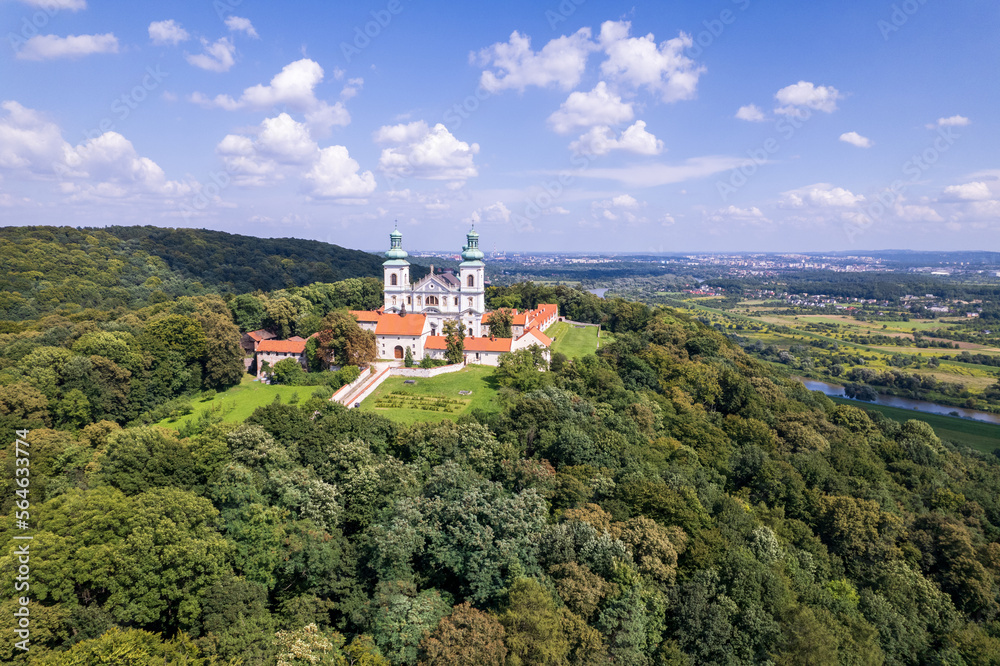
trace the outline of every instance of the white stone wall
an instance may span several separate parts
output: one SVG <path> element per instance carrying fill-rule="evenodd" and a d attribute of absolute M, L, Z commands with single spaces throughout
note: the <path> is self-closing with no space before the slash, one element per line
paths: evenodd
<path fill-rule="evenodd" d="M 308 369 L 307 359 L 305 354 L 297 354 L 277 352 L 257 352 L 257 376 L 261 377 L 263 373 L 262 367 L 265 361 L 269 364 L 269 368 L 273 368 L 276 363 L 289 358 L 294 358 L 299 361 L 300 365 L 306 370 Z"/>
<path fill-rule="evenodd" d="M 404 359 L 405 357 L 405 349 L 409 346 L 414 361 L 417 362 L 423 358 L 424 346 L 426 335 L 414 336 L 399 336 L 379 335 L 376 337 L 377 349 L 377 354 L 379 358 L 388 359 L 395 359 L 394 350 L 396 346 L 401 346 L 404 350 Z"/>

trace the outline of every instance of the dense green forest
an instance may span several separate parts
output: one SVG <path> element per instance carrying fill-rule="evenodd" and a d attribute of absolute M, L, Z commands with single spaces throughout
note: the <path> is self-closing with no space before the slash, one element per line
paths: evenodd
<path fill-rule="evenodd" d="M 261 407 L 243 424 L 207 423 L 186 437 L 151 426 L 123 427 L 97 413 L 54 429 L 36 421 L 30 438 L 32 522 L 32 664 L 90 664 L 129 653 L 134 663 L 357 664 L 982 664 L 1000 660 L 997 582 L 1000 578 L 1000 466 L 995 459 L 941 442 L 924 423 L 877 420 L 773 375 L 717 332 L 683 315 L 633 304 L 614 315 L 616 342 L 575 361 L 557 357 L 548 373 L 526 365 L 501 375 L 501 404 L 455 423 L 405 425 L 320 399 Z M 3 451 L 3 538 L 12 544 L 15 466 L 12 446 Z M 24 661 L 5 622 L 2 661 Z M 15 594 L 11 575 L 2 581 L 4 614 L 12 616 Z M 493 295 L 529 301 L 537 289 L 528 286 Z M 7 547 L 0 569 L 14 570 L 14 546 Z"/>
<path fill-rule="evenodd" d="M 382 277 L 381 259 L 375 255 L 315 241 L 291 239 L 263 239 L 204 230 L 145 227 L 110 227 L 103 229 L 78 229 L 70 227 L 0 227 L 0 321 L 24 321 L 51 313 L 66 315 L 89 309 L 138 308 L 183 297 L 209 293 L 234 294 L 304 286 L 316 282 L 332 282 L 349 278 Z"/>
<path fill-rule="evenodd" d="M 489 307 L 527 308 L 554 301 L 568 319 L 599 323 L 616 335 L 598 353 L 571 359 L 556 353 L 543 373 L 529 351 L 516 352 L 493 374 L 498 401 L 451 422 L 406 424 L 329 402 L 332 387 L 321 385 L 308 399 L 260 407 L 242 424 L 206 417 L 179 431 L 154 426 L 181 402 L 237 384 L 244 375 L 240 332 L 266 326 L 283 336 L 311 334 L 353 310 L 379 306 L 380 281 L 366 277 L 232 293 L 223 283 L 197 285 L 183 262 L 171 264 L 152 250 L 165 239 L 150 231 L 148 249 L 119 245 L 108 232 L 47 229 L 2 276 L 7 295 L 19 292 L 23 309 L 0 329 L 0 539 L 1 662 L 40 664 L 239 664 L 432 665 L 969 664 L 1000 664 L 1000 459 L 944 442 L 921 420 L 900 424 L 807 391 L 746 354 L 721 332 L 683 313 L 564 287 L 523 283 L 489 289 Z M 12 617 L 20 605 L 15 572 L 24 533 L 30 540 L 30 652 L 19 651 Z M 107 273 L 116 281 L 99 285 L 93 302 L 48 291 Z M 15 430 L 31 429 L 20 456 L 15 455 Z M 189 267 L 203 251 L 186 246 Z"/>

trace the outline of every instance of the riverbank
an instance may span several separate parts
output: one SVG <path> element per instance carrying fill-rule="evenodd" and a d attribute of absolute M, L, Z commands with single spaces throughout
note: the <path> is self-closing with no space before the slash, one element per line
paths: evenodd
<path fill-rule="evenodd" d="M 1000 425 L 1000 416 L 986 412 L 926 401 L 883 394 L 879 394 L 874 401 L 847 400 L 852 404 L 863 405 L 876 405 L 929 414 L 973 420 L 991 424 Z M 801 381 L 809 390 L 819 391 L 830 397 L 847 398 L 844 386 L 802 377 L 791 377 L 797 381 Z"/>
<path fill-rule="evenodd" d="M 902 422 L 913 419 L 921 420 L 929 424 L 940 438 L 958 445 L 963 445 L 985 453 L 991 453 L 1000 446 L 1000 426 L 973 420 L 919 412 L 912 410 L 872 404 L 846 398 L 830 397 L 835 402 L 858 407 L 870 412 L 877 412 L 895 421 Z"/>

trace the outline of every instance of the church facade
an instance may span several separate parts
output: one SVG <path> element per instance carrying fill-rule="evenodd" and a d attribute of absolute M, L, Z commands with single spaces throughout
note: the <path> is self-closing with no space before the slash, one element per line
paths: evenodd
<path fill-rule="evenodd" d="M 402 247 L 402 234 L 396 229 L 390 235 L 390 249 L 385 253 L 384 272 L 384 313 L 399 314 L 403 313 L 424 315 L 427 319 L 432 336 L 443 333 L 444 322 L 451 320 L 461 321 L 467 337 L 481 337 L 484 331 L 482 321 L 485 311 L 485 273 L 484 254 L 479 248 L 479 235 L 473 228 L 467 235 L 467 244 L 463 247 L 461 263 L 457 275 L 453 272 L 436 273 L 432 271 L 417 283 L 410 283 L 408 255 Z"/>
<path fill-rule="evenodd" d="M 401 360 L 408 351 L 415 362 L 427 357 L 438 359 L 444 358 L 446 347 L 444 324 L 449 321 L 460 321 L 465 335 L 465 361 L 471 363 L 497 365 L 502 354 L 537 345 L 548 350 L 552 342 L 543 331 L 558 319 L 558 307 L 553 304 L 541 304 L 534 310 L 514 313 L 512 330 L 514 338 L 490 338 L 488 322 L 490 315 L 485 306 L 485 270 L 484 255 L 479 246 L 479 234 L 472 228 L 467 235 L 458 270 L 435 271 L 432 266 L 429 274 L 415 283 L 411 282 L 408 255 L 402 246 L 402 234 L 396 229 L 390 235 L 390 248 L 385 254 L 383 307 L 376 311 L 352 311 L 360 326 L 375 333 L 378 358 Z"/>

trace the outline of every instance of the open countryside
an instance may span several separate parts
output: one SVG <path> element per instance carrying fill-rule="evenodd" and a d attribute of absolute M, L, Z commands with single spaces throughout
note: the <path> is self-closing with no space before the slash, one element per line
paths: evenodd
<path fill-rule="evenodd" d="M 1000 666 L 1000 113 L 1000 2 L 691 0 L 443 2 L 132 2 L 0 0 L 10 48 L 0 50 L 0 565 L 0 665 L 53 666 Z"/>

